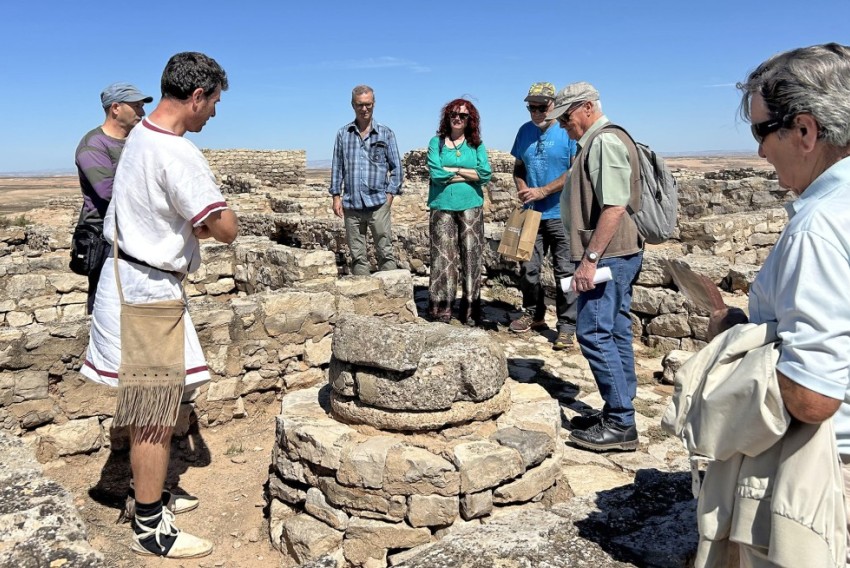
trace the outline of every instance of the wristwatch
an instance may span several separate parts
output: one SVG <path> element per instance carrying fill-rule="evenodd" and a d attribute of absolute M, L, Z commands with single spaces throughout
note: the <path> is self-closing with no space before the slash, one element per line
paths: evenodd
<path fill-rule="evenodd" d="M 585 254 L 585 257 L 592 263 L 596 263 L 599 259 L 599 255 L 598 253 L 587 250 Z"/>

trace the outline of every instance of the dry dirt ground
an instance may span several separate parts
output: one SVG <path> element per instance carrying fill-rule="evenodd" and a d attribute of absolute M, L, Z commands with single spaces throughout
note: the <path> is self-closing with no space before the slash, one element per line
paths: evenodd
<path fill-rule="evenodd" d="M 772 170 L 772 166 L 764 159 L 754 154 L 736 154 L 731 155 L 689 156 L 665 156 L 665 162 L 672 168 L 686 169 L 700 172 L 713 171 L 717 171 L 721 169 L 731 169 L 752 168 L 758 170 Z"/>
<path fill-rule="evenodd" d="M 75 176 L 59 176 L 55 177 L 30 178 L 12 177 L 0 177 L 0 215 L 13 219 L 22 215 L 32 218 L 31 210 L 46 205 L 48 200 L 60 197 L 75 197 L 80 195 L 80 184 Z M 37 219 L 32 219 L 36 222 L 42 222 Z"/>
<path fill-rule="evenodd" d="M 268 476 L 278 402 L 272 402 L 265 405 L 248 408 L 248 417 L 215 428 L 194 430 L 188 438 L 174 442 L 167 485 L 179 492 L 192 493 L 200 498 L 200 508 L 177 517 L 178 526 L 187 531 L 212 540 L 216 546 L 213 554 L 203 559 L 181 561 L 144 558 L 134 555 L 128 548 L 131 531 L 128 523 L 116 524 L 126 491 L 129 469 L 127 452 L 101 451 L 91 456 L 73 456 L 45 465 L 45 474 L 57 480 L 74 495 L 76 505 L 88 527 L 91 544 L 105 555 L 109 567 L 119 568 L 167 566 L 177 568 L 287 568 L 291 566 L 269 544 L 264 495 L 264 489 Z M 43 207 L 49 199 L 80 195 L 76 177 L 0 178 L 0 216 L 12 221 L 22 215 L 39 224 L 67 223 L 67 219 L 59 220 Z M 755 156 L 711 157 L 667 158 L 670 166 L 702 171 L 746 167 L 765 169 L 770 165 Z M 327 172 L 311 172 L 310 179 L 327 176 Z M 502 328 L 497 334 L 508 340 L 509 333 Z M 492 314 L 495 319 L 507 319 L 507 314 Z"/>
<path fill-rule="evenodd" d="M 89 456 L 73 456 L 46 464 L 45 474 L 59 482 L 75 496 L 75 504 L 88 528 L 90 544 L 106 556 L 106 565 L 115 568 L 145 567 L 202 568 L 271 568 L 288 566 L 270 545 L 265 514 L 264 488 L 268 475 L 275 430 L 274 416 L 279 403 L 256 407 L 248 410 L 250 417 L 215 428 L 196 430 L 185 439 L 173 442 L 167 485 L 177 492 L 187 492 L 200 497 L 199 509 L 177 516 L 177 525 L 183 530 L 211 540 L 216 547 L 210 556 L 194 560 L 169 560 L 136 556 L 129 548 L 131 529 L 128 523 L 116 523 L 125 497 L 129 473 L 128 453 L 103 451 Z"/>

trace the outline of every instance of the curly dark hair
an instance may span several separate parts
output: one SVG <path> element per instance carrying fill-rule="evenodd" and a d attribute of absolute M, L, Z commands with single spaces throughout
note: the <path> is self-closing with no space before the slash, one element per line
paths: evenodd
<path fill-rule="evenodd" d="M 202 88 L 205 96 L 209 97 L 219 86 L 223 92 L 227 90 L 229 85 L 226 73 L 216 61 L 203 53 L 195 52 L 180 52 L 171 57 L 166 65 L 161 78 L 161 96 L 182 100 L 188 99 L 196 88 Z"/>
<path fill-rule="evenodd" d="M 477 148 L 481 143 L 480 128 L 480 116 L 475 106 L 468 99 L 459 98 L 449 102 L 442 108 L 440 124 L 436 134 L 442 138 L 450 136 L 451 131 L 450 114 L 462 106 L 466 106 L 469 116 L 464 132 L 465 139 L 468 145 L 473 148 Z"/>

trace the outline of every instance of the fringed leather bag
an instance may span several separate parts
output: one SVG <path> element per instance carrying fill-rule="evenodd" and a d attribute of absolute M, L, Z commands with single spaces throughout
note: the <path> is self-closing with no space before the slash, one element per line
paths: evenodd
<path fill-rule="evenodd" d="M 116 412 L 114 418 L 114 427 L 128 426 L 143 427 L 153 426 L 172 427 L 176 425 L 185 382 L 184 327 L 184 317 L 186 306 L 184 298 L 139 304 L 129 304 L 125 302 L 118 270 L 118 232 L 116 215 L 116 231 L 113 248 L 115 277 L 121 303 L 120 322 L 121 361 L 118 371 L 119 383 Z"/>

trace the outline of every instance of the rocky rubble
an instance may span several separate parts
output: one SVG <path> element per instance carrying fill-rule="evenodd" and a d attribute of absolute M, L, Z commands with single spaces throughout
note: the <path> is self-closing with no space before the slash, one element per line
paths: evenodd
<path fill-rule="evenodd" d="M 44 477 L 31 449 L 19 438 L 0 432 L 0 494 L 0 566 L 23 568 L 62 567 L 67 568 L 94 568 L 106 566 L 102 555 L 88 544 L 86 526 L 74 507 L 72 498 L 68 492 L 56 483 Z"/>

